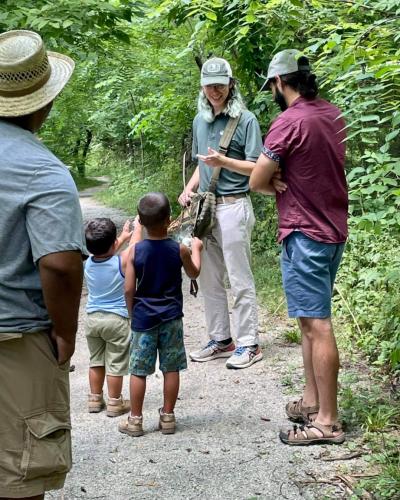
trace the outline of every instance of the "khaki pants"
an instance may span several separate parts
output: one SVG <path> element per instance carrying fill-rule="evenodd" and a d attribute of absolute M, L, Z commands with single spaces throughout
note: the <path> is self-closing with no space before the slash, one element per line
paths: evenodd
<path fill-rule="evenodd" d="M 71 449 L 69 399 L 69 363 L 59 366 L 54 355 L 47 333 L 27 333 L 18 338 L 0 341 L 0 497 L 13 498 L 29 497 L 39 495 L 48 490 L 62 488 L 66 474 L 72 466 Z"/>
<path fill-rule="evenodd" d="M 224 340 L 232 336 L 236 339 L 238 346 L 246 346 L 258 344 L 258 319 L 256 294 L 254 280 L 251 269 L 251 255 L 250 248 L 251 234 L 255 220 L 250 197 L 238 198 L 234 203 L 217 204 L 216 217 L 217 221 L 211 236 L 204 240 L 204 249 L 202 253 L 202 264 L 200 276 L 200 285 L 202 294 L 204 298 L 207 331 L 210 338 L 217 341 Z M 234 299 L 232 310 L 232 333 L 230 326 L 228 303 L 224 280 L 226 268 Z"/>
<path fill-rule="evenodd" d="M 123 376 L 128 374 L 129 360 L 129 352 L 131 332 L 130 327 L 130 319 L 111 313 L 98 312 L 88 313 L 85 324 L 86 337 L 90 354 L 90 367 L 105 367 L 105 371 L 107 375 L 118 376 Z"/>

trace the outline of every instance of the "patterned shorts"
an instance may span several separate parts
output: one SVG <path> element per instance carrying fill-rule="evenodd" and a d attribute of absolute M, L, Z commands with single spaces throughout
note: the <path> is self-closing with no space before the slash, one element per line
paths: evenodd
<path fill-rule="evenodd" d="M 151 330 L 140 332 L 136 331 L 132 331 L 130 354 L 129 373 L 138 376 L 146 376 L 154 373 L 157 356 L 158 351 L 160 370 L 163 372 L 173 372 L 182 370 L 187 368 L 186 354 L 183 339 L 183 328 L 182 319 L 180 318 L 163 323 Z"/>

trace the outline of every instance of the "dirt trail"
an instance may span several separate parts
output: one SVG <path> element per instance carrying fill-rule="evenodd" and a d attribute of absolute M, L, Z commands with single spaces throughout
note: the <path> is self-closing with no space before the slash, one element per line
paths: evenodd
<path fill-rule="evenodd" d="M 301 355 L 299 346 L 291 347 L 284 344 L 282 334 L 288 327 L 284 320 L 272 319 L 260 308 L 260 330 L 264 359 L 248 369 L 236 371 L 226 369 L 222 359 L 202 364 L 190 363 L 188 369 L 182 373 L 180 397 L 176 409 L 178 427 L 176 435 L 164 436 L 157 431 L 157 412 L 162 400 L 162 375 L 158 372 L 149 378 L 144 413 L 145 436 L 138 438 L 131 438 L 117 432 L 118 419 L 107 418 L 105 414 L 88 414 L 86 409 L 88 354 L 83 328 L 86 290 L 82 302 L 76 353 L 73 359 L 75 370 L 71 375 L 74 467 L 67 479 L 64 491 L 50 493 L 47 498 L 70 499 L 107 499 L 112 500 L 145 499 L 219 499 L 248 500 L 252 499 L 345 498 L 344 489 L 327 484 L 301 488 L 294 481 L 312 479 L 306 474 L 312 472 L 317 477 L 333 478 L 338 463 L 316 460 L 323 454 L 344 455 L 347 449 L 318 446 L 307 448 L 292 448 L 281 444 L 278 438 L 279 427 L 288 425 L 283 407 L 290 396 L 283 393 L 288 387 L 301 389 Z M 184 309 L 185 337 L 187 351 L 194 349 L 206 340 L 202 298 L 192 298 L 188 293 L 189 283 L 184 283 L 185 305 Z M 126 214 L 104 206 L 91 197 L 97 189 L 83 192 L 81 203 L 85 220 L 98 216 L 110 216 L 120 227 L 126 218 Z M 128 397 L 128 378 L 124 383 L 124 395 Z"/>

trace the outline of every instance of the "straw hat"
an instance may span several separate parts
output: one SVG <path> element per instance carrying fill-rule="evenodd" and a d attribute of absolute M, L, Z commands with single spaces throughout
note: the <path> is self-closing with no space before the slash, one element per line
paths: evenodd
<path fill-rule="evenodd" d="M 42 39 L 38 34 L 31 31 L 21 30 L 15 30 L 0 34 L 0 117 L 15 117 L 29 114 L 40 109 L 50 103 L 61 91 L 70 78 L 74 68 L 74 61 L 66 56 L 52 52 L 46 52 Z"/>

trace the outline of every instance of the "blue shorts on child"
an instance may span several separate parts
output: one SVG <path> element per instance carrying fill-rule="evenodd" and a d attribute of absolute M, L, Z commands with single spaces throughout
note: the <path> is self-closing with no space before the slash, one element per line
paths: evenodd
<path fill-rule="evenodd" d="M 160 370 L 163 372 L 176 372 L 187 368 L 187 361 L 183 338 L 183 327 L 182 318 L 178 318 L 163 323 L 149 330 L 143 331 L 132 331 L 130 353 L 129 374 L 143 377 L 155 373 L 156 360 L 158 351 Z"/>

